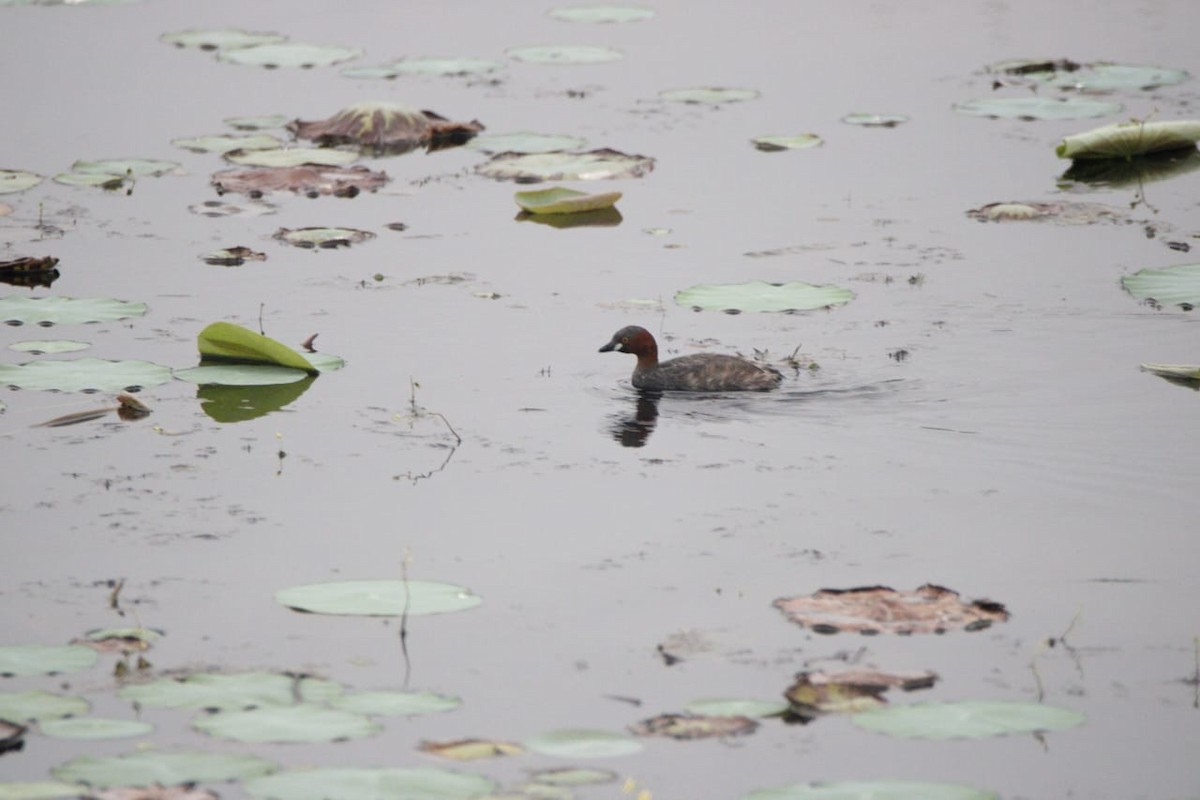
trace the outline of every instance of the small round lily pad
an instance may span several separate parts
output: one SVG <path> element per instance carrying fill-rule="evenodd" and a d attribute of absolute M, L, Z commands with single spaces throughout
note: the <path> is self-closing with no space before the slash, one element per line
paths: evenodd
<path fill-rule="evenodd" d="M 1162 268 L 1146 268 L 1122 279 L 1122 286 L 1135 298 L 1141 300 L 1153 300 L 1162 305 L 1176 305 L 1185 304 L 1191 306 L 1200 305 L 1200 263 L 1179 265 Z"/>
<path fill-rule="evenodd" d="M 85 298 L 55 297 L 33 298 L 20 295 L 10 295 L 0 299 L 0 321 L 8 323 L 33 324 L 72 324 L 114 321 L 144 315 L 149 308 L 145 303 L 130 302 L 109 298 Z"/>
<path fill-rule="evenodd" d="M 375 238 L 375 234 L 368 231 L 344 228 L 331 228 L 309 227 L 296 229 L 281 228 L 275 233 L 274 238 L 287 244 L 306 249 L 333 249 L 367 241 Z"/>
<path fill-rule="evenodd" d="M 188 30 L 165 33 L 159 37 L 160 41 L 183 48 L 190 47 L 205 50 L 226 50 L 259 45 L 281 43 L 288 37 L 276 33 L 254 32 L 231 28 L 207 30 Z"/>
<path fill-rule="evenodd" d="M 908 116 L 896 114 L 880 114 L 855 112 L 846 115 L 841 119 L 842 123 L 866 127 L 882 127 L 891 128 L 908 121 Z"/>
<path fill-rule="evenodd" d="M 806 149 L 823 145 L 823 138 L 810 132 L 791 136 L 765 136 L 757 137 L 751 141 L 758 150 L 766 152 L 778 152 L 786 150 Z"/>
<path fill-rule="evenodd" d="M 551 180 L 587 180 L 618 179 L 640 177 L 650 172 L 654 166 L 654 158 L 637 155 L 629 155 L 610 149 L 600 149 L 582 153 L 538 153 L 526 154 L 504 153 L 494 156 L 488 161 L 476 168 L 477 173 L 500 180 L 513 180 L 520 183 L 529 183 Z"/>
<path fill-rule="evenodd" d="M 224 158 L 229 162 L 243 166 L 264 167 L 291 167 L 303 165 L 334 166 L 343 166 L 357 160 L 359 156 L 358 152 L 328 148 L 282 147 L 269 149 L 236 150 L 225 153 Z"/>
<path fill-rule="evenodd" d="M 363 715 L 306 703 L 286 706 L 273 706 L 234 712 L 230 711 L 220 712 L 199 718 L 192 724 L 196 729 L 216 737 L 249 743 L 267 743 L 329 742 L 370 736 L 382 729 L 379 725 Z"/>
<path fill-rule="evenodd" d="M 961 785 L 892 780 L 888 781 L 857 781 L 801 784 L 755 791 L 745 796 L 744 800 L 1000 800 L 997 794 Z"/>
<path fill-rule="evenodd" d="M 585 146 L 586 142 L 583 138 L 559 134 L 544 134 L 523 131 L 505 134 L 482 134 L 473 138 L 465 145 L 467 148 L 490 154 L 501 153 L 517 153 L 522 154 L 560 152 L 577 149 Z"/>
<path fill-rule="evenodd" d="M 42 176 L 26 171 L 5 169 L 0 171 L 0 194 L 7 194 L 21 192 L 40 184 L 43 180 Z"/>
<path fill-rule="evenodd" d="M 729 312 L 769 312 L 810 310 L 845 304 L 854 298 L 854 293 L 847 289 L 831 285 L 816 285 L 800 282 L 777 284 L 757 281 L 738 284 L 714 285 L 698 285 L 678 292 L 674 298 L 678 305 L 699 310 L 717 310 Z"/>
<path fill-rule="evenodd" d="M 363 691 L 344 695 L 333 700 L 330 705 L 339 709 L 362 714 L 392 716 L 404 716 L 443 712 L 455 709 L 462 705 L 461 698 L 427 692 L 381 691 Z"/>
<path fill-rule="evenodd" d="M 280 128 L 286 125 L 292 119 L 285 115 L 261 115 L 257 116 L 241 116 L 224 118 L 223 122 L 237 130 L 253 131 Z"/>
<path fill-rule="evenodd" d="M 851 720 L 861 728 L 900 737 L 939 740 L 961 738 L 980 738 L 1013 734 L 1065 730 L 1082 724 L 1086 718 L 1083 714 L 1067 709 L 1033 703 L 1013 702 L 964 701 L 960 702 L 928 703 L 880 708 L 855 715 Z"/>
<path fill-rule="evenodd" d="M 83 697 L 58 695 L 40 690 L 33 690 L 25 692 L 0 692 L 0 719 L 16 722 L 27 722 L 45 720 L 87 714 L 90 706 Z"/>
<path fill-rule="evenodd" d="M 549 45 L 512 48 L 506 50 L 506 54 L 510 57 L 522 62 L 541 64 L 557 64 L 574 65 L 604 63 L 624 59 L 623 51 L 608 47 L 581 45 Z"/>
<path fill-rule="evenodd" d="M 115 175 L 139 177 L 157 177 L 167 175 L 184 175 L 183 166 L 176 162 L 158 159 L 126 158 L 124 159 L 107 159 L 90 161 L 82 160 L 76 161 L 71 168 L 72 172 L 87 174 Z"/>
<path fill-rule="evenodd" d="M 296 702 L 297 698 L 309 701 L 325 701 L 339 696 L 343 690 L 340 684 L 326 680 L 267 672 L 246 672 L 230 674 L 197 673 L 180 678 L 163 678 L 147 683 L 132 684 L 121 689 L 119 693 L 122 698 L 145 706 L 165 708 L 200 709 L 229 711 L 260 707 L 286 706 Z"/>
<path fill-rule="evenodd" d="M 245 784 L 246 792 L 263 800 L 327 800 L 331 798 L 344 798 L 356 800 L 400 800 L 406 798 L 429 800 L 467 800 L 493 791 L 496 784 L 482 775 L 432 768 L 328 768 L 285 771 L 252 780 Z"/>
<path fill-rule="evenodd" d="M 235 64 L 268 68 L 289 67 L 309 68 L 330 65 L 360 57 L 365 53 L 362 49 L 350 47 L 324 46 L 300 43 L 275 43 L 220 51 L 217 56 L 220 60 Z"/>
<path fill-rule="evenodd" d="M 92 358 L 71 360 L 43 360 L 20 365 L 0 365 L 0 385 L 8 385 L 29 390 L 53 390 L 67 392 L 92 391 L 133 391 L 166 383 L 171 380 L 171 368 L 149 362 L 137 360 L 115 361 Z"/>
<path fill-rule="evenodd" d="M 485 59 L 471 58 L 441 58 L 427 57 L 398 60 L 388 66 L 398 75 L 427 75 L 450 76 L 477 75 L 489 73 L 500 69 L 502 65 L 498 62 Z"/>
<path fill-rule="evenodd" d="M 9 345 L 9 349 L 21 352 L 25 352 L 37 355 L 73 352 L 87 349 L 91 347 L 89 343 L 72 340 L 27 340 L 15 342 Z"/>
<path fill-rule="evenodd" d="M 269 134 L 254 133 L 256 134 L 224 134 L 172 139 L 171 144 L 175 146 L 195 152 L 208 152 L 222 154 L 237 150 L 243 151 L 277 149 L 282 147 L 283 141 Z"/>
<path fill-rule="evenodd" d="M 436 614 L 467 610 L 480 604 L 483 599 L 464 588 L 450 584 L 430 581 L 370 580 L 322 583 L 298 586 L 278 591 L 275 596 L 277 602 L 294 610 L 309 613 L 342 615 L 385 616 Z"/>

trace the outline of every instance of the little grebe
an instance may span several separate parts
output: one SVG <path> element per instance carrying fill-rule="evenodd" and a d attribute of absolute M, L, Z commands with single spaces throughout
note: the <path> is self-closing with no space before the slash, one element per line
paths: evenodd
<path fill-rule="evenodd" d="M 765 391 L 777 388 L 783 377 L 780 371 L 733 356 L 707 353 L 687 355 L 659 363 L 656 340 L 648 331 L 638 326 L 628 326 L 618 331 L 607 344 L 600 348 L 600 352 L 619 351 L 636 355 L 638 360 L 632 376 L 633 387 L 644 390 L 711 391 Z"/>

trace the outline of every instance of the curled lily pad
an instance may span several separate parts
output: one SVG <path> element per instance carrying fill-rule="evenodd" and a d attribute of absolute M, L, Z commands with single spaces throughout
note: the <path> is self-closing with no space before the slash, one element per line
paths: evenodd
<path fill-rule="evenodd" d="M 1181 381 L 1200 381 L 1200 365 L 1192 364 L 1166 364 L 1144 363 L 1139 366 L 1143 370 L 1165 378 Z"/>
<path fill-rule="evenodd" d="M 606 758 L 633 754 L 643 749 L 642 744 L 635 739 L 624 735 L 602 730 L 580 729 L 567 729 L 553 731 L 529 738 L 524 743 L 529 750 L 545 755 L 568 758 Z"/>
<path fill-rule="evenodd" d="M 1200 120 L 1179 120 L 1175 121 L 1134 121 L 1105 126 L 1064 138 L 1056 148 L 1056 153 L 1060 158 L 1079 159 L 1122 159 L 1145 154 L 1184 148 L 1193 148 L 1200 139 Z"/>
<path fill-rule="evenodd" d="M 512 180 L 522 183 L 531 183 L 550 180 L 596 180 L 640 177 L 650 172 L 654 166 L 654 159 L 644 156 L 626 154 L 606 148 L 582 153 L 497 154 L 476 169 L 480 174 L 500 180 Z"/>
<path fill-rule="evenodd" d="M 1066 120 L 1108 116 L 1121 112 L 1122 104 L 1079 97 L 1060 98 L 1038 97 L 1017 97 L 1013 98 L 984 98 L 956 104 L 954 110 L 963 114 L 996 118 L 1028 120 Z"/>
<path fill-rule="evenodd" d="M 483 599 L 464 588 L 446 583 L 422 581 L 375 580 L 322 583 L 293 587 L 276 592 L 275 598 L 280 604 L 301 612 L 323 614 L 369 616 L 423 615 L 468 610 L 479 605 Z"/>
<path fill-rule="evenodd" d="M 423 146 L 433 149 L 464 142 L 483 129 L 482 124 L 474 120 L 470 122 L 453 122 L 431 111 L 423 111 L 397 103 L 382 101 L 368 101 L 352 105 L 323 120 L 311 121 L 296 120 L 288 126 L 298 138 L 313 141 L 325 146 L 330 145 L 349 144 L 376 152 L 401 153 Z"/>
<path fill-rule="evenodd" d="M 729 312 L 758 312 L 810 310 L 846 304 L 855 296 L 850 290 L 830 285 L 819 286 L 801 282 L 778 284 L 756 281 L 740 284 L 714 285 L 698 285 L 678 292 L 674 298 L 678 305 L 699 310 L 717 310 Z"/>
<path fill-rule="evenodd" d="M 624 58 L 623 52 L 613 48 L 582 45 L 550 45 L 512 48 L 505 51 L 508 56 L 522 62 L 541 64 L 591 64 L 617 61 Z"/>
<path fill-rule="evenodd" d="M 300 43 L 273 43 L 220 51 L 217 56 L 220 60 L 235 64 L 268 68 L 289 67 L 310 68 L 320 66 L 327 66 L 361 57 L 364 51 L 359 48 L 315 45 Z"/>
<path fill-rule="evenodd" d="M 116 392 L 121 391 L 133 391 L 166 383 L 171 380 L 171 370 L 167 367 L 141 360 L 114 361 L 92 358 L 72 360 L 43 360 L 20 365 L 0 365 L 0 385 L 8 385 L 29 390 L 51 390 L 67 392 L 94 391 Z"/>
<path fill-rule="evenodd" d="M 908 121 L 908 116 L 896 114 L 878 114 L 855 112 L 842 117 L 841 122 L 848 124 L 869 127 L 882 127 L 891 128 Z"/>
<path fill-rule="evenodd" d="M 246 779 L 267 774 L 277 769 L 273 763 L 254 756 L 195 752 L 169 752 L 147 751 L 118 756 L 106 757 L 81 756 L 51 770 L 55 777 L 61 780 L 81 782 L 93 787 L 174 785 L 189 783 L 206 783 Z"/>
<path fill-rule="evenodd" d="M 800 784 L 751 792 L 743 800 L 999 800 L 999 796 L 993 793 L 961 785 L 892 780 L 888 781 L 861 781 Z"/>
<path fill-rule="evenodd" d="M 226 134 L 173 139 L 171 145 L 195 152 L 209 152 L 222 154 L 237 150 L 243 151 L 277 149 L 283 145 L 282 141 L 276 137 L 268 134 L 257 133 L 236 135 Z"/>
<path fill-rule="evenodd" d="M 239 29 L 226 28 L 211 30 L 187 30 L 162 34 L 159 38 L 162 42 L 180 47 L 192 47 L 207 51 L 220 50 L 228 50 L 259 45 L 280 43 L 285 41 L 287 37 L 279 34 L 247 31 Z"/>
<path fill-rule="evenodd" d="M 304 371 L 314 375 L 318 372 L 307 359 L 294 350 L 279 342 L 238 325 L 226 322 L 215 322 L 204 328 L 198 336 L 198 347 L 202 359 L 230 363 L 274 365 Z"/>
<path fill-rule="evenodd" d="M 330 798 L 352 798 L 356 800 L 401 800 L 405 798 L 428 800 L 465 800 L 482 796 L 495 788 L 495 783 L 481 775 L 430 768 L 326 768 L 280 772 L 247 782 L 245 788 L 252 796 L 266 800 L 326 800 Z"/>
<path fill-rule="evenodd" d="M 65 739 L 97 740 L 138 737 L 150 734 L 153 730 L 153 725 L 135 720 L 109 719 L 90 717 L 75 717 L 66 719 L 48 720 L 40 723 L 39 728 L 42 734 L 52 738 Z"/>
<path fill-rule="evenodd" d="M 40 175 L 31 172 L 20 170 L 11 170 L 5 169 L 0 171 L 0 194 L 9 194 L 24 191 L 41 183 L 43 179 Z"/>
<path fill-rule="evenodd" d="M 1032 703 L 965 701 L 881 708 L 855 715 L 852 720 L 858 727 L 899 737 L 941 740 L 959 738 L 980 738 L 1012 734 L 1065 730 L 1082 724 L 1087 717 L 1072 710 Z"/>
<path fill-rule="evenodd" d="M 196 729 L 216 737 L 249 743 L 328 742 L 366 737 L 377 733 L 382 727 L 362 715 L 306 703 L 296 705 L 272 706 L 241 711 L 226 711 L 199 718 L 192 724 Z"/>
<path fill-rule="evenodd" d="M 0 320 L 9 323 L 49 325 L 56 324 L 74 324 L 96 322 L 108 322 L 144 315 L 148 309 L 148 305 L 107 298 L 81 298 L 59 297 L 32 298 L 21 295 L 11 295 L 0 299 Z"/>
<path fill-rule="evenodd" d="M 963 602 L 957 592 L 939 586 L 927 584 L 911 592 L 901 592 L 882 586 L 862 587 L 842 590 L 824 589 L 807 596 L 777 599 L 773 604 L 792 622 L 823 634 L 854 632 L 866 634 L 893 633 L 902 635 L 940 633 L 950 630 L 978 631 L 1007 620 L 1009 615 L 1002 604 L 986 600 Z"/>
<path fill-rule="evenodd" d="M 665 100 L 693 104 L 718 105 L 727 103 L 744 101 L 758 98 L 760 94 L 757 90 L 740 88 L 720 87 L 695 87 L 660 91 L 659 96 Z"/>
<path fill-rule="evenodd" d="M 549 16 L 562 21 L 597 24 L 623 23 L 641 21 L 652 18 L 655 13 L 652 9 L 632 6 L 604 5 L 578 6 L 553 9 L 548 12 Z"/>
<path fill-rule="evenodd" d="M 380 691 L 364 691 L 345 695 L 337 698 L 330 703 L 333 707 L 352 712 L 371 715 L 404 716 L 443 712 L 453 710 L 461 706 L 462 702 L 460 698 L 428 692 Z"/>
<path fill-rule="evenodd" d="M 303 165 L 322 166 L 343 166 L 359 159 L 359 154 L 351 151 L 328 148 L 280 147 L 271 149 L 249 150 L 237 150 L 226 153 L 224 157 L 228 162 L 244 166 L 278 168 L 294 167 Z"/>
<path fill-rule="evenodd" d="M 1164 268 L 1146 268 L 1122 279 L 1122 286 L 1137 300 L 1152 300 L 1161 305 L 1184 305 L 1193 307 L 1200 304 L 1200 263 L 1173 266 Z"/>
<path fill-rule="evenodd" d="M 335 249 L 341 247 L 346 247 L 375 238 L 375 234 L 364 230 L 341 228 L 308 227 L 296 229 L 281 228 L 274 234 L 274 238 L 287 244 L 306 249 Z"/>
<path fill-rule="evenodd" d="M 587 144 L 584 139 L 566 135 L 544 134 L 523 131 L 506 134 L 482 134 L 471 139 L 466 146 L 471 149 L 490 154 L 501 153 L 517 153 L 522 154 L 560 152 L 579 148 Z"/>
<path fill-rule="evenodd" d="M 755 138 L 752 142 L 758 150 L 766 152 L 777 152 L 786 150 L 805 149 L 820 146 L 824 143 L 820 136 L 810 133 L 805 133 L 793 136 L 763 136 Z"/>
<path fill-rule="evenodd" d="M 572 214 L 610 208 L 622 197 L 622 192 L 614 192 L 591 194 L 574 190 L 564 187 L 552 187 L 546 189 L 515 193 L 514 197 L 518 205 L 524 210 L 532 214 Z"/>
<path fill-rule="evenodd" d="M 0 692 L 0 719 L 16 722 L 27 722 L 60 718 L 88 713 L 89 707 L 87 701 L 80 697 L 58 695 L 39 690 L 23 692 Z"/>
<path fill-rule="evenodd" d="M 385 173 L 373 171 L 364 166 L 330 167 L 305 165 L 293 167 L 266 167 L 243 170 L 227 170 L 215 173 L 210 181 L 220 194 L 231 192 L 258 198 L 270 191 L 290 191 L 312 197 L 331 195 L 339 197 L 355 197 L 362 191 L 373 191 L 386 184 L 389 179 Z"/>
<path fill-rule="evenodd" d="M 468 739 L 438 742 L 424 740 L 419 747 L 420 751 L 444 758 L 460 761 L 467 761 L 504 756 L 518 755 L 524 752 L 520 746 L 510 742 L 495 740 Z"/>

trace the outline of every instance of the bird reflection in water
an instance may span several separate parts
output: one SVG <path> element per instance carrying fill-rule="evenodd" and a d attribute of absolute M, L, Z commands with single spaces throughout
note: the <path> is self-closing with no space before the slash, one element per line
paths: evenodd
<path fill-rule="evenodd" d="M 625 447 L 643 447 L 656 425 L 658 416 L 658 403 L 662 396 L 661 392 L 643 391 L 637 393 L 633 415 L 613 415 L 609 429 L 613 439 Z"/>

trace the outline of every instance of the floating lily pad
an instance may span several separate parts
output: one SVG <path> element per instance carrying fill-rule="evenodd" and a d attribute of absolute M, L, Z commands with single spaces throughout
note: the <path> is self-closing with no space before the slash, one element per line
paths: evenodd
<path fill-rule="evenodd" d="M 1122 109 L 1122 104 L 1078 97 L 1060 98 L 1038 97 L 1019 97 L 1015 98 L 983 98 L 954 105 L 954 110 L 967 115 L 1009 119 L 1032 120 L 1060 120 L 1079 119 L 1108 116 L 1119 113 Z"/>
<path fill-rule="evenodd" d="M 321 66 L 327 66 L 361 57 L 364 53 L 363 49 L 349 47 L 323 46 L 299 43 L 274 43 L 220 51 L 217 56 L 220 60 L 235 64 L 268 68 L 289 67 L 311 68 Z"/>
<path fill-rule="evenodd" d="M 127 159 L 108 159 L 92 161 L 78 160 L 70 167 L 73 173 L 143 177 L 158 177 L 166 175 L 182 175 L 186 173 L 178 162 L 154 159 L 129 158 Z"/>
<path fill-rule="evenodd" d="M 1100 127 L 1086 132 L 1065 137 L 1056 148 L 1056 153 L 1060 158 L 1079 159 L 1126 159 L 1130 157 L 1184 148 L 1193 148 L 1200 139 L 1200 120 L 1178 120 L 1173 121 L 1127 122 Z"/>
<path fill-rule="evenodd" d="M 96 173 L 59 173 L 53 177 L 54 182 L 68 186 L 91 188 L 99 187 L 107 191 L 116 191 L 130 185 L 127 176 L 114 174 Z"/>
<path fill-rule="evenodd" d="M 867 127 L 882 127 L 891 128 L 910 120 L 908 116 L 895 114 L 878 114 L 855 112 L 842 117 L 841 122 L 848 124 Z"/>
<path fill-rule="evenodd" d="M 367 80 L 390 80 L 396 78 L 399 74 L 394 68 L 389 65 L 375 65 L 373 66 L 358 66 L 346 67 L 340 70 L 340 74 L 344 77 L 352 79 Z"/>
<path fill-rule="evenodd" d="M 266 800 L 327 800 L 331 798 L 344 798 L 348 800 L 468 800 L 494 790 L 496 785 L 482 775 L 429 768 L 348 769 L 342 768 L 286 771 L 248 781 L 244 787 L 252 796 Z"/>
<path fill-rule="evenodd" d="M 614 192 L 591 194 L 562 187 L 552 187 L 546 189 L 515 193 L 514 197 L 518 205 L 524 210 L 533 214 L 572 214 L 610 208 L 622 197 L 622 192 Z"/>
<path fill-rule="evenodd" d="M 279 168 L 295 167 L 304 165 L 321 166 L 344 166 L 358 159 L 360 154 L 352 151 L 326 148 L 282 147 L 268 150 L 237 150 L 226 153 L 224 157 L 228 162 L 244 166 Z"/>
<path fill-rule="evenodd" d="M 88 702 L 80 697 L 58 695 L 39 690 L 23 692 L 0 692 L 0 719 L 18 723 L 54 719 L 78 715 L 87 714 L 89 710 Z"/>
<path fill-rule="evenodd" d="M 911 592 L 901 592 L 882 586 L 865 587 L 841 590 L 824 589 L 807 596 L 777 599 L 773 604 L 792 622 L 823 634 L 854 632 L 866 634 L 894 633 L 903 635 L 937 633 L 958 629 L 973 631 L 985 629 L 994 623 L 1007 621 L 1009 615 L 1002 604 L 985 600 L 963 602 L 957 592 L 935 585 L 927 584 Z"/>
<path fill-rule="evenodd" d="M 638 736 L 659 736 L 683 740 L 689 740 L 749 735 L 757 729 L 759 723 L 744 716 L 708 716 L 689 714 L 663 714 L 639 722 L 629 727 L 630 731 Z"/>
<path fill-rule="evenodd" d="M 53 390 L 67 392 L 92 391 L 134 391 L 170 382 L 171 370 L 167 367 L 141 360 L 114 361 L 92 358 L 72 360 L 43 360 L 20 365 L 0 365 L 0 385 L 8 385 L 29 390 Z"/>
<path fill-rule="evenodd" d="M 685 710 L 690 714 L 702 716 L 723 716 L 756 718 L 772 716 L 780 714 L 787 710 L 788 704 L 781 701 L 772 701 L 733 699 L 709 699 L 695 701 L 687 705 Z"/>
<path fill-rule="evenodd" d="M 503 153 L 514 153 L 523 154 L 561 152 L 586 146 L 586 139 L 566 135 L 544 134 L 523 131 L 506 134 L 482 134 L 471 139 L 466 146 L 471 149 L 490 154 Z"/>
<path fill-rule="evenodd" d="M 632 737 L 603 730 L 579 729 L 566 729 L 553 731 L 527 739 L 524 743 L 528 749 L 544 755 L 567 758 L 604 758 L 628 755 L 639 752 L 643 749 L 643 745 Z"/>
<path fill-rule="evenodd" d="M 206 201 L 202 203 L 189 206 L 189 211 L 196 214 L 212 218 L 217 218 L 231 216 L 257 216 L 268 215 L 277 213 L 277 206 L 263 202 L 254 202 L 239 204 L 222 201 Z"/>
<path fill-rule="evenodd" d="M 719 87 L 693 87 L 660 91 L 659 96 L 665 100 L 693 104 L 716 105 L 750 100 L 758 98 L 760 94 L 757 90 L 741 88 Z"/>
<path fill-rule="evenodd" d="M 379 725 L 362 715 L 306 703 L 294 705 L 267 707 L 235 712 L 226 711 L 199 718 L 192 724 L 196 729 L 215 737 L 250 743 L 271 743 L 328 742 L 360 738 L 372 735 L 382 729 Z"/>
<path fill-rule="evenodd" d="M 41 183 L 43 179 L 40 175 L 26 171 L 5 169 L 0 171 L 0 194 L 9 194 L 24 191 Z"/>
<path fill-rule="evenodd" d="M 469 761 L 522 754 L 524 750 L 519 745 L 498 740 L 463 739 L 444 742 L 423 741 L 418 749 L 423 752 L 440 757 L 458 761 Z"/>
<path fill-rule="evenodd" d="M 862 781 L 801 784 L 751 792 L 743 800 L 1000 800 L 998 795 L 966 786 L 905 781 Z"/>
<path fill-rule="evenodd" d="M 1141 270 L 1122 279 L 1122 286 L 1137 300 L 1153 300 L 1162 305 L 1175 305 L 1186 304 L 1192 307 L 1200 303 L 1200 263 L 1173 266 L 1164 268 L 1149 268 Z"/>
<path fill-rule="evenodd" d="M 243 780 L 270 773 L 277 767 L 271 762 L 250 755 L 233 755 L 199 752 L 180 752 L 174 753 L 149 751 L 110 757 L 78 757 L 52 770 L 53 775 L 60 780 L 82 782 L 94 787 L 174 785 L 189 783 L 204 783 Z"/>
<path fill-rule="evenodd" d="M 72 340 L 28 340 L 11 343 L 9 349 L 38 355 L 47 354 L 58 354 L 83 350 L 92 347 L 88 343 Z"/>
<path fill-rule="evenodd" d="M 108 719 L 89 717 L 74 717 L 65 719 L 47 720 L 40 723 L 39 728 L 42 734 L 51 738 L 66 739 L 96 740 L 126 738 L 149 735 L 154 729 L 152 724 L 133 720 Z"/>
<path fill-rule="evenodd" d="M 261 115 L 257 116 L 243 116 L 224 118 L 224 122 L 235 129 L 251 131 L 281 128 L 285 126 L 290 118 L 285 115 Z"/>
<path fill-rule="evenodd" d="M 474 608 L 482 602 L 482 598 L 461 587 L 446 583 L 423 581 L 375 580 L 322 583 L 298 586 L 276 592 L 275 598 L 280 604 L 301 612 L 340 615 L 379 616 L 418 615 L 455 612 Z"/>
<path fill-rule="evenodd" d="M 654 168 L 654 159 L 638 155 L 629 155 L 606 148 L 582 153 L 572 153 L 498 154 L 477 168 L 477 173 L 500 180 L 512 180 L 522 183 L 532 183 L 551 180 L 597 180 L 642 177 Z"/>
<path fill-rule="evenodd" d="M 1185 365 L 1181 364 L 1165 364 L 1143 363 L 1139 368 L 1165 378 L 1181 381 L 1200 381 L 1200 365 L 1192 364 Z"/>
<path fill-rule="evenodd" d="M 241 266 L 247 261 L 265 261 L 267 257 L 264 253 L 255 251 L 243 246 L 230 247 L 211 252 L 201 257 L 207 264 L 219 266 Z"/>
<path fill-rule="evenodd" d="M 249 672 L 228 674 L 197 673 L 180 678 L 165 678 L 148 683 L 127 685 L 118 692 L 122 698 L 144 706 L 225 711 L 242 710 L 257 707 L 287 706 L 296 702 L 297 698 L 311 702 L 327 700 L 338 697 L 343 690 L 340 684 L 327 680 L 265 672 Z"/>
<path fill-rule="evenodd" d="M 237 135 L 225 134 L 173 139 L 170 143 L 175 146 L 195 152 L 224 154 L 236 150 L 244 151 L 278 149 L 282 147 L 283 141 L 274 136 L 259 133 Z"/>
<path fill-rule="evenodd" d="M 275 233 L 273 238 L 293 246 L 308 249 L 335 249 L 341 247 L 346 247 L 375 238 L 375 234 L 364 230 L 341 228 L 308 227 L 296 229 L 281 228 Z"/>
<path fill-rule="evenodd" d="M 21 782 L 8 781 L 0 783 L 0 800 L 54 800 L 58 798 L 78 798 L 87 794 L 88 788 L 80 784 L 74 784 L 52 781 L 39 781 Z"/>
<path fill-rule="evenodd" d="M 9 323 L 34 324 L 75 324 L 97 322 L 109 322 L 144 315 L 148 309 L 148 305 L 107 298 L 81 298 L 59 297 L 32 298 L 22 295 L 10 295 L 0 299 L 0 320 Z"/>
<path fill-rule="evenodd" d="M 230 192 L 259 197 L 270 191 L 290 191 L 312 197 L 331 195 L 339 197 L 354 197 L 362 191 L 373 191 L 386 184 L 389 179 L 385 173 L 373 171 L 362 165 L 343 167 L 325 167 L 305 165 L 285 168 L 257 168 L 245 170 L 227 170 L 215 173 L 210 181 L 220 194 Z"/>
<path fill-rule="evenodd" d="M 805 149 L 820 146 L 824 143 L 820 136 L 810 133 L 806 133 L 793 136 L 762 136 L 751 140 L 757 149 L 766 152 L 777 152 L 786 150 Z"/>
<path fill-rule="evenodd" d="M 399 60 L 387 66 L 398 75 L 427 75 L 450 76 L 480 75 L 495 71 L 503 67 L 499 62 L 475 58 L 439 58 L 425 57 Z"/>
<path fill-rule="evenodd" d="M 291 348 L 275 340 L 235 324 L 226 322 L 215 322 L 205 327 L 198 336 L 198 348 L 202 359 L 232 363 L 270 365 L 290 368 L 316 374 L 317 370 L 308 360 Z"/>
<path fill-rule="evenodd" d="M 541 784 L 556 786 L 574 786 L 595 785 L 614 782 L 620 777 L 612 771 L 598 769 L 567 767 L 538 770 L 530 774 L 531 779 Z"/>
<path fill-rule="evenodd" d="M 603 5 L 581 6 L 552 9 L 547 13 L 551 17 L 563 21 L 596 24 L 602 24 L 623 23 L 641 21 L 652 18 L 656 13 L 651 9 L 631 6 Z"/>
<path fill-rule="evenodd" d="M 250 387 L 278 386 L 297 383 L 313 377 L 310 372 L 300 369 L 261 364 L 231 364 L 227 365 L 208 365 L 174 371 L 174 378 L 203 386 Z"/>
<path fill-rule="evenodd" d="M 330 702 L 331 706 L 343 710 L 362 714 L 392 716 L 406 716 L 449 711 L 459 707 L 463 704 L 460 698 L 428 692 L 380 691 L 364 691 L 344 695 Z"/>
<path fill-rule="evenodd" d="M 1033 202 L 1003 202 L 990 204 L 966 212 L 970 218 L 984 222 L 1040 221 L 1066 225 L 1074 225 L 1122 222 L 1128 220 L 1128 214 L 1120 209 L 1096 203 L 1066 202 L 1047 203 Z"/>
<path fill-rule="evenodd" d="M 228 28 L 212 30 L 187 30 L 162 34 L 159 38 L 162 42 L 180 47 L 192 47 L 207 51 L 218 50 L 229 50 L 246 47 L 284 42 L 287 37 L 279 34 L 247 31 L 239 29 Z"/>
<path fill-rule="evenodd" d="M 1019 76 L 1035 83 L 1061 89 L 1093 93 L 1117 91 L 1146 91 L 1183 82 L 1191 77 L 1186 71 L 1161 67 L 1103 62 L 1083 64 L 1064 59 L 1054 60 L 1034 60 L 1027 59 L 1002 62 L 989 67 L 988 72 Z"/>
<path fill-rule="evenodd" d="M 940 740 L 960 738 L 980 738 L 1013 734 L 1065 730 L 1082 724 L 1087 717 L 1071 710 L 1033 703 L 966 701 L 964 702 L 930 703 L 878 709 L 853 716 L 852 721 L 861 728 L 900 737 Z"/>
<path fill-rule="evenodd" d="M 756 281 L 740 284 L 712 285 L 698 285 L 678 292 L 674 298 L 678 305 L 700 310 L 717 310 L 729 312 L 765 312 L 811 310 L 845 304 L 854 298 L 854 293 L 847 289 L 830 285 L 819 286 L 801 282 L 778 284 Z"/>
<path fill-rule="evenodd" d="M 424 145 L 432 149 L 463 143 L 484 128 L 478 121 L 454 122 L 434 113 L 387 101 L 367 101 L 352 105 L 323 120 L 309 121 L 296 120 L 288 126 L 298 138 L 316 142 L 324 146 L 348 144 L 374 152 L 402 153 Z"/>
<path fill-rule="evenodd" d="M 505 51 L 508 56 L 522 62 L 541 64 L 568 64 L 572 65 L 604 63 L 624 59 L 624 52 L 613 48 L 582 45 L 551 45 L 511 48 Z"/>

